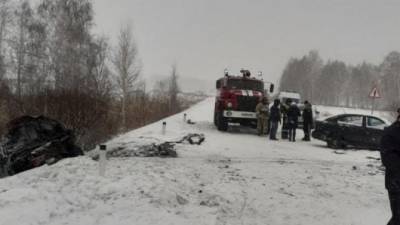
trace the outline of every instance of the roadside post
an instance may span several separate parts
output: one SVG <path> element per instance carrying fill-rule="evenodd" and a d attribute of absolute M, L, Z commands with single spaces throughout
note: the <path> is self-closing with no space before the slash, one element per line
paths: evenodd
<path fill-rule="evenodd" d="M 162 124 L 162 135 L 165 135 L 166 133 L 166 129 L 167 123 L 164 121 Z"/>
<path fill-rule="evenodd" d="M 378 88 L 377 85 L 374 85 L 373 88 L 370 93 L 369 96 L 372 100 L 372 105 L 371 114 L 372 116 L 376 107 L 376 99 L 382 98 L 382 97 Z"/>
<path fill-rule="evenodd" d="M 183 119 L 185 123 L 187 120 L 187 115 L 188 114 L 184 113 L 184 116 Z"/>
<path fill-rule="evenodd" d="M 106 164 L 106 152 L 107 146 L 105 145 L 101 145 L 99 146 L 100 150 L 99 165 L 99 175 L 103 177 L 105 176 Z"/>

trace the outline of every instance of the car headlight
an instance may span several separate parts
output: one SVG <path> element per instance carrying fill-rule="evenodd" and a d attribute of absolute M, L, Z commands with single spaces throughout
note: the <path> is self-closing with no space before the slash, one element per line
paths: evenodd
<path fill-rule="evenodd" d="M 232 108 L 233 106 L 231 102 L 228 102 L 227 105 L 228 108 Z"/>

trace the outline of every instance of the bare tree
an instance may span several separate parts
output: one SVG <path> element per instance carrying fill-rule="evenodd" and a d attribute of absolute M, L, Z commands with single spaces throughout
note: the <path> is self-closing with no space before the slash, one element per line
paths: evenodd
<path fill-rule="evenodd" d="M 169 101 L 171 111 L 179 111 L 180 106 L 179 105 L 178 98 L 178 94 L 180 91 L 180 89 L 178 83 L 178 79 L 177 68 L 175 64 L 172 67 L 171 76 L 170 74 L 169 83 L 169 88 L 168 93 L 169 91 L 170 103 Z"/>
<path fill-rule="evenodd" d="M 109 55 L 109 46 L 106 37 L 101 37 L 93 40 L 88 51 L 88 58 L 86 64 L 87 69 L 88 67 L 88 72 L 86 84 L 90 91 L 92 93 L 100 98 L 106 98 L 110 97 L 113 88 L 111 81 L 111 72 L 108 65 Z"/>
<path fill-rule="evenodd" d="M 311 51 L 300 59 L 296 59 L 292 58 L 288 63 L 282 75 L 280 82 L 280 89 L 284 91 L 294 91 L 299 92 L 304 99 L 313 101 L 315 97 L 315 83 L 319 76 L 320 76 L 323 65 L 322 59 L 320 57 L 317 51 Z"/>
<path fill-rule="evenodd" d="M 112 61 L 114 65 L 116 72 L 117 78 L 117 82 L 121 92 L 121 99 L 122 105 L 121 110 L 122 122 L 122 128 L 125 130 L 127 127 L 127 101 L 129 97 L 129 94 L 132 90 L 136 81 L 137 81 L 141 71 L 141 65 L 138 58 L 138 52 L 137 47 L 134 41 L 131 26 L 125 24 L 120 30 L 118 40 L 118 45 L 113 56 Z"/>
<path fill-rule="evenodd" d="M 21 93 L 22 91 L 21 82 L 24 64 L 25 62 L 25 48 L 26 30 L 27 26 L 28 18 L 30 15 L 29 3 L 28 2 L 24 2 L 21 7 L 21 11 L 17 12 L 18 14 L 18 32 L 17 39 L 18 41 L 16 45 L 16 53 L 17 75 L 17 94 L 19 101 L 21 98 Z"/>
<path fill-rule="evenodd" d="M 10 18 L 11 12 L 9 4 L 10 1 L 8 0 L 0 0 L 0 54 L 4 53 L 3 52 L 3 43 L 5 38 L 5 34 L 7 25 L 11 22 L 11 16 Z"/>

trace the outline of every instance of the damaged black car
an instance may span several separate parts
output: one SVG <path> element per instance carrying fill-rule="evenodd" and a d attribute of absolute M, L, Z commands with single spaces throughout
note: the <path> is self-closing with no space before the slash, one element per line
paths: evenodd
<path fill-rule="evenodd" d="M 75 143 L 75 137 L 71 129 L 65 129 L 64 125 L 55 120 L 41 116 L 37 117 L 23 116 L 9 122 L 7 126 L 8 131 L 0 145 L 0 177 L 8 176 L 46 164 L 52 164 L 64 158 L 78 156 L 83 154 L 82 150 Z"/>
<path fill-rule="evenodd" d="M 355 114 L 342 114 L 340 115 L 334 116 L 324 120 L 315 122 L 315 129 L 312 134 L 313 138 L 318 139 L 327 143 L 328 147 L 336 149 L 344 149 L 349 148 L 360 149 L 379 150 L 380 141 L 385 127 L 389 126 L 389 122 L 382 118 L 379 118 L 375 116 Z"/>

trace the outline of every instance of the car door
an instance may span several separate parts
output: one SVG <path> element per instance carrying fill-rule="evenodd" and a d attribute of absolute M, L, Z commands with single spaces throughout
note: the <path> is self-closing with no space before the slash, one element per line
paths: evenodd
<path fill-rule="evenodd" d="M 387 125 L 384 121 L 376 117 L 371 116 L 367 116 L 366 119 L 366 138 L 365 138 L 367 146 L 374 148 L 374 149 L 378 149 L 380 145 L 380 142 L 383 132 L 384 129 Z"/>
<path fill-rule="evenodd" d="M 341 133 L 338 133 L 338 138 L 345 142 L 346 145 L 350 145 L 356 147 L 358 147 L 361 143 L 365 135 L 365 130 L 364 128 L 365 120 L 364 116 L 360 115 L 345 115 L 343 116 L 338 118 L 338 119 L 337 123 L 340 128 Z"/>

